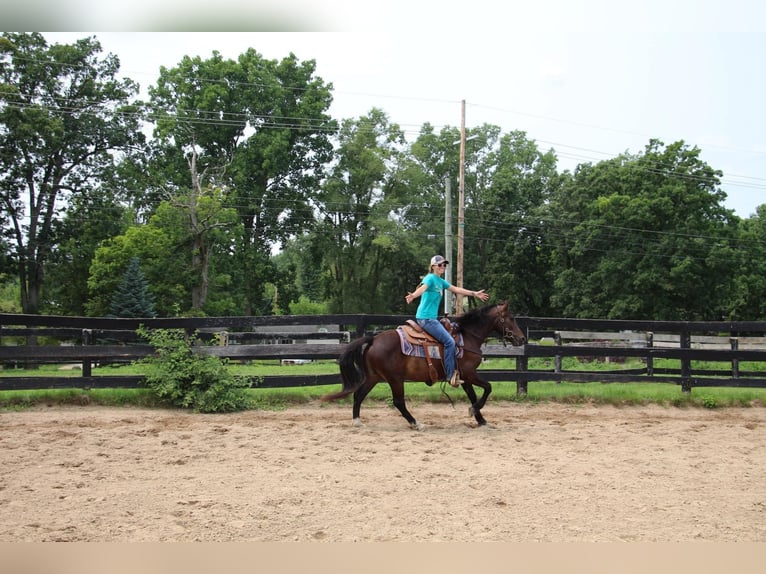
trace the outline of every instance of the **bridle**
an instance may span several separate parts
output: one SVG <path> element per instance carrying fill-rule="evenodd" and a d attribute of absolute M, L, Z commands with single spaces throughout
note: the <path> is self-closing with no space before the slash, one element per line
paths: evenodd
<path fill-rule="evenodd" d="M 495 327 L 497 331 L 501 333 L 501 340 L 504 347 L 507 347 L 507 341 L 513 342 L 514 336 L 512 327 L 506 326 L 506 319 L 509 323 L 513 323 L 513 319 L 507 315 L 507 311 L 503 311 L 496 322 Z"/>
<path fill-rule="evenodd" d="M 513 328 L 506 326 L 506 319 L 509 323 L 513 323 L 513 319 L 507 315 L 507 311 L 503 310 L 495 320 L 495 322 L 493 326 L 495 330 L 501 333 L 501 340 L 504 347 L 507 347 L 507 341 L 514 341 Z M 474 350 L 463 346 L 463 350 L 481 356 L 482 354 L 480 350 Z M 476 334 L 468 330 L 464 329 L 464 332 L 471 334 L 475 338 L 479 338 Z"/>
<path fill-rule="evenodd" d="M 507 341 L 510 337 L 512 341 L 512 329 L 508 328 L 505 324 L 506 318 L 505 312 L 502 312 L 496 324 L 497 331 L 501 333 L 501 340 L 504 347 L 507 347 Z M 499 322 L 499 328 L 497 323 Z"/>

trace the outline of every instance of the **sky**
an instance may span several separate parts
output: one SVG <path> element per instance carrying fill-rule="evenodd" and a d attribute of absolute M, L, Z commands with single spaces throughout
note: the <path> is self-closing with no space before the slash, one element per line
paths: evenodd
<path fill-rule="evenodd" d="M 422 125 L 460 127 L 462 100 L 466 106 L 466 128 L 492 123 L 506 132 L 521 130 L 543 150 L 555 149 L 561 171 L 583 162 L 597 162 L 626 152 L 639 154 L 653 137 L 669 144 L 680 140 L 700 148 L 702 161 L 723 172 L 722 188 L 728 195 L 726 207 L 747 218 L 766 200 L 766 74 L 766 3 L 742 0 L 646 0 L 628 3 L 621 0 L 442 1 L 286 0 L 257 0 L 239 8 L 230 0 L 198 6 L 193 2 L 136 0 L 129 5 L 81 0 L 52 6 L 69 6 L 40 20 L 26 20 L 25 7 L 8 8 L 16 13 L 4 14 L 2 29 L 43 31 L 49 42 L 68 43 L 85 36 L 96 35 L 105 51 L 120 57 L 122 73 L 138 82 L 144 90 L 156 81 L 160 66 L 173 67 L 186 55 L 208 58 L 214 50 L 231 59 L 250 48 L 271 59 L 281 59 L 293 53 L 301 60 L 316 60 L 317 75 L 334 86 L 331 115 L 337 119 L 359 117 L 377 106 L 413 140 Z M 49 0 L 31 0 L 29 6 L 38 7 Z"/>

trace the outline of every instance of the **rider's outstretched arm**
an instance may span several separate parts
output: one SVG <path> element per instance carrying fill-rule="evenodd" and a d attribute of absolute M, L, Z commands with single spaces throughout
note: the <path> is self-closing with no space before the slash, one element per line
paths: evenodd
<path fill-rule="evenodd" d="M 484 289 L 478 291 L 474 291 L 452 285 L 449 287 L 449 291 L 458 294 L 473 297 L 479 298 L 480 300 L 485 301 L 489 298 L 489 296 Z"/>
<path fill-rule="evenodd" d="M 408 304 L 418 297 L 420 297 L 427 287 L 426 285 L 421 283 L 415 291 L 411 293 L 408 292 L 405 299 Z"/>

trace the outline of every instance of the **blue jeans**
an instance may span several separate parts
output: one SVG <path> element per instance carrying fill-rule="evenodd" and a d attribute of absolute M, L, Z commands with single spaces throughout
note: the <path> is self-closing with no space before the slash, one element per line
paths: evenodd
<path fill-rule="evenodd" d="M 444 347 L 444 365 L 446 376 L 446 380 L 450 380 L 452 375 L 455 370 L 455 356 L 456 346 L 453 338 L 439 321 L 438 319 L 416 319 L 417 323 L 427 332 L 438 340 Z"/>

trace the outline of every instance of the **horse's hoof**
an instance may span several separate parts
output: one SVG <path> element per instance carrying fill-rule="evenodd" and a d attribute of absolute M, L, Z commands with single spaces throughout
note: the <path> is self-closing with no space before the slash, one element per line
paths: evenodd
<path fill-rule="evenodd" d="M 352 426 L 355 427 L 361 427 L 362 425 L 361 419 L 359 418 L 354 418 L 352 421 Z"/>
<path fill-rule="evenodd" d="M 426 425 L 422 423 L 418 422 L 417 422 L 410 425 L 413 430 L 422 431 L 426 430 Z"/>
<path fill-rule="evenodd" d="M 470 408 L 469 406 L 469 416 L 475 416 L 476 412 L 476 411 L 472 405 Z"/>

